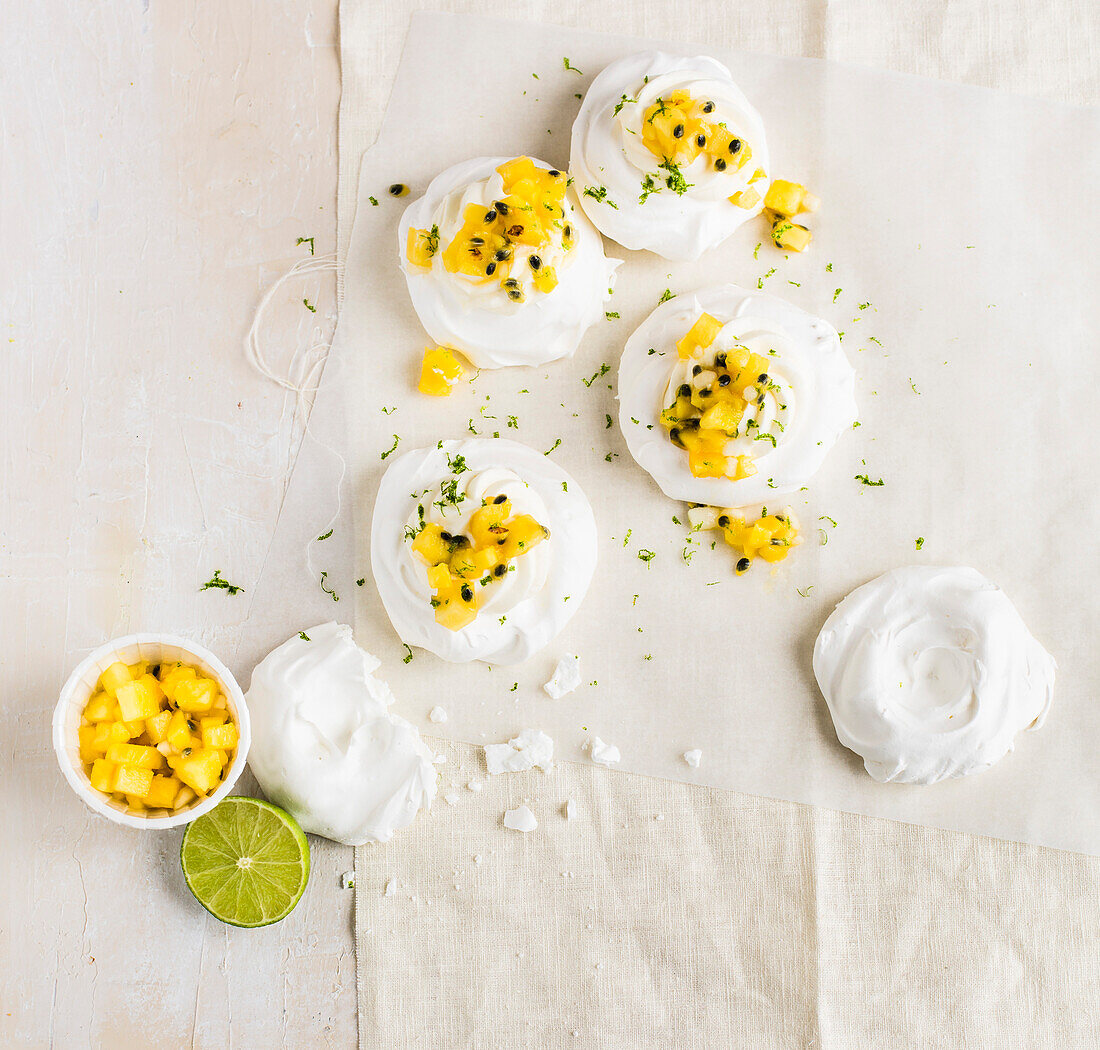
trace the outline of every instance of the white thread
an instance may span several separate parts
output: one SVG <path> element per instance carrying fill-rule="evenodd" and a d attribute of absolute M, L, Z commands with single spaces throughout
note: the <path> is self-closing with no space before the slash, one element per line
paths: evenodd
<path fill-rule="evenodd" d="M 269 364 L 261 347 L 259 332 L 266 310 L 282 286 L 293 278 L 304 277 L 326 272 L 341 272 L 334 252 L 302 259 L 279 277 L 265 293 L 258 306 L 245 340 L 245 356 L 251 366 L 262 376 L 294 396 L 294 430 L 300 432 L 300 442 L 296 436 L 291 445 L 301 451 L 301 442 L 309 435 L 312 400 L 319 387 L 321 373 L 327 360 L 331 342 L 319 341 L 293 353 L 285 375 L 277 374 Z M 325 529 L 330 530 L 340 515 L 342 487 L 346 473 L 346 462 L 341 453 L 313 437 L 319 447 L 334 456 L 340 465 L 340 476 L 336 486 L 336 509 Z M 306 570 L 315 581 L 320 577 L 314 567 L 313 551 L 318 541 L 312 540 L 306 546 Z"/>
<path fill-rule="evenodd" d="M 302 350 L 296 351 L 292 356 L 285 376 L 278 375 L 268 363 L 261 347 L 259 333 L 264 314 L 275 294 L 289 279 L 325 272 L 336 272 L 338 268 L 335 252 L 317 256 L 312 256 L 298 262 L 272 284 L 260 302 L 245 340 L 245 356 L 251 366 L 263 377 L 294 394 L 297 402 L 296 409 L 300 407 L 302 399 L 314 395 L 331 343 L 317 342 Z"/>

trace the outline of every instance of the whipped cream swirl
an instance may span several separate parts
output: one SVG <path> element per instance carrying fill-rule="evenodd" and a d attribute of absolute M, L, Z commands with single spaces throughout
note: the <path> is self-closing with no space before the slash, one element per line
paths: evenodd
<path fill-rule="evenodd" d="M 843 352 L 836 332 L 829 324 L 776 297 L 725 284 L 677 297 L 657 307 L 629 338 L 621 358 L 618 383 L 619 423 L 632 455 L 670 498 L 719 507 L 736 507 L 773 503 L 776 496 L 799 490 L 816 473 L 839 436 L 856 421 L 855 374 Z M 696 477 L 690 472 L 688 454 L 674 444 L 657 420 L 682 384 L 704 387 L 714 373 L 692 374 L 699 359 L 680 359 L 676 344 L 704 311 L 724 324 L 704 356 L 742 346 L 768 360 L 767 383 L 756 392 L 763 396 L 749 401 L 738 432 L 725 446 L 726 456 L 750 455 L 758 473 L 735 481 L 727 477 Z"/>
<path fill-rule="evenodd" d="M 821 630 L 814 647 L 813 668 L 841 743 L 861 756 L 868 772 L 875 780 L 925 784 L 984 771 L 1012 750 L 1017 732 L 1040 728 L 1051 702 L 1056 662 L 1031 635 L 1006 594 L 972 568 L 909 567 L 898 568 L 856 589 L 840 602 Z"/>
<path fill-rule="evenodd" d="M 685 57 L 659 52 L 644 52 L 618 60 L 605 68 L 590 85 L 572 129 L 570 166 L 582 207 L 601 232 L 629 249 L 646 249 L 673 260 L 694 259 L 722 242 L 747 220 L 760 213 L 768 181 L 769 162 L 763 121 L 722 64 L 707 56 Z M 751 159 L 742 166 L 731 164 L 719 172 L 702 156 L 678 168 L 688 188 L 673 178 L 642 139 L 646 110 L 678 91 L 714 104 L 711 122 L 722 125 L 751 149 Z M 754 191 L 758 199 L 751 207 L 741 207 L 728 199 L 742 191 Z"/>
<path fill-rule="evenodd" d="M 555 268 L 558 284 L 550 293 L 535 290 L 530 267 L 515 267 L 514 276 L 525 294 L 522 302 L 511 298 L 498 282 L 446 270 L 442 251 L 462 228 L 464 207 L 473 202 L 488 209 L 504 196 L 503 178 L 496 169 L 510 158 L 476 158 L 451 167 L 432 180 L 424 196 L 406 207 L 398 228 L 398 253 L 415 311 L 427 332 L 437 343 L 457 349 L 478 369 L 519 365 L 538 365 L 572 355 L 587 329 L 603 317 L 604 304 L 610 296 L 619 261 L 605 258 L 600 235 L 576 205 L 575 191 L 566 189 L 563 221 L 572 227 L 572 248 L 565 250 L 560 241 L 538 247 L 544 266 Z M 427 229 L 438 228 L 440 249 L 426 268 L 409 263 L 406 252 L 409 228 Z M 549 171 L 552 166 L 536 159 L 535 165 Z"/>
<path fill-rule="evenodd" d="M 575 480 L 545 456 L 517 442 L 501 439 L 442 441 L 438 447 L 413 450 L 397 458 L 386 471 L 377 494 L 371 532 L 371 567 L 387 614 L 402 641 L 425 648 L 451 663 L 476 660 L 499 664 L 518 663 L 541 649 L 558 634 L 582 603 L 596 565 L 597 529 L 589 502 Z M 512 562 L 514 569 L 482 590 L 477 618 L 455 632 L 436 622 L 425 563 L 411 550 L 411 538 L 424 522 L 439 524 L 454 535 L 466 533 L 471 515 L 481 507 L 484 499 L 507 495 L 515 515 L 529 514 L 550 531 L 549 537 Z"/>

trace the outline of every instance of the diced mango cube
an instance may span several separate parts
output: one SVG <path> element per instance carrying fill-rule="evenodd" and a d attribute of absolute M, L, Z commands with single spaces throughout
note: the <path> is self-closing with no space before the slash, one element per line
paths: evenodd
<path fill-rule="evenodd" d="M 703 312 L 688 331 L 677 343 L 678 353 L 681 358 L 690 358 L 697 348 L 706 348 L 710 346 L 723 326 L 719 320 L 711 315 Z"/>
<path fill-rule="evenodd" d="M 534 276 L 534 284 L 537 290 L 543 293 L 548 293 L 554 290 L 558 284 L 558 280 L 554 267 L 543 266 Z"/>
<path fill-rule="evenodd" d="M 713 429 L 720 430 L 728 434 L 732 434 L 737 430 L 744 412 L 743 407 L 737 407 L 733 402 L 723 401 L 713 405 L 704 412 L 700 420 L 700 427 L 704 429 Z"/>
<path fill-rule="evenodd" d="M 90 780 L 93 788 L 106 794 L 110 794 L 114 789 L 115 778 L 117 770 L 117 764 L 105 758 L 100 758 L 93 761 L 90 776 Z"/>
<path fill-rule="evenodd" d="M 144 798 L 145 804 L 151 808 L 160 808 L 171 809 L 182 785 L 178 779 L 172 776 L 166 776 L 154 775 L 149 788 L 146 792 Z"/>
<path fill-rule="evenodd" d="M 450 347 L 438 346 L 433 348 L 425 348 L 418 387 L 420 392 L 432 396 L 447 396 L 451 393 L 453 385 L 463 374 L 463 369 Z"/>
<path fill-rule="evenodd" d="M 218 692 L 218 685 L 214 680 L 207 678 L 196 678 L 181 681 L 176 685 L 173 698 L 179 710 L 189 712 L 204 712 L 210 709 Z"/>
<path fill-rule="evenodd" d="M 126 683 L 119 687 L 116 694 L 123 720 L 127 721 L 142 720 L 153 717 L 161 709 L 164 693 L 158 680 L 152 674 L 144 673 L 131 683 Z"/>
<path fill-rule="evenodd" d="M 178 810 L 189 805 L 198 797 L 195 791 L 186 786 L 181 786 L 174 803 L 174 808 Z"/>
<path fill-rule="evenodd" d="M 100 684 L 105 692 L 114 697 L 118 687 L 133 680 L 128 667 L 124 664 L 116 661 L 103 672 L 100 678 Z"/>
<path fill-rule="evenodd" d="M 812 235 L 807 227 L 793 223 L 789 218 L 779 218 L 774 223 L 772 229 L 772 236 L 773 242 L 777 248 L 799 252 L 803 251 L 811 243 Z"/>
<path fill-rule="evenodd" d="M 238 732 L 234 724 L 224 724 L 208 728 L 204 726 L 202 730 L 202 742 L 204 747 L 219 749 L 227 751 L 235 747 L 238 741 Z"/>
<path fill-rule="evenodd" d="M 434 565 L 447 561 L 450 554 L 450 543 L 442 539 L 442 527 L 438 525 L 429 523 L 418 533 L 412 543 L 412 550 L 426 560 L 429 565 Z"/>
<path fill-rule="evenodd" d="M 79 752 L 82 762 L 89 764 L 94 762 L 96 758 L 102 758 L 106 752 L 106 746 L 100 746 L 104 743 L 103 736 L 95 726 L 83 726 L 78 729 Z"/>
<path fill-rule="evenodd" d="M 182 711 L 176 711 L 171 717 L 165 731 L 165 740 L 172 747 L 179 751 L 192 745 L 192 733 L 195 728 L 195 723 L 189 719 L 187 714 Z"/>
<path fill-rule="evenodd" d="M 113 789 L 131 796 L 144 797 L 151 785 L 153 774 L 150 769 L 129 765 L 118 765 Z"/>
<path fill-rule="evenodd" d="M 111 717 L 111 713 L 114 706 L 114 699 L 108 694 L 102 691 L 93 695 L 86 705 L 83 713 L 85 718 L 90 722 L 98 722 L 106 720 Z"/>
<path fill-rule="evenodd" d="M 194 668 L 181 665 L 175 665 L 166 671 L 162 665 L 161 688 L 169 700 L 175 701 L 177 688 L 183 682 L 196 680 L 197 675 Z"/>
<path fill-rule="evenodd" d="M 508 561 L 520 554 L 526 553 L 549 536 L 549 531 L 530 515 L 519 515 L 509 522 L 504 544 L 499 547 L 499 553 L 502 560 Z"/>
<path fill-rule="evenodd" d="M 429 568 L 427 574 L 429 586 L 436 590 L 443 588 L 449 585 L 451 580 L 451 574 L 449 566 L 445 565 L 437 565 Z"/>
<path fill-rule="evenodd" d="M 783 217 L 795 216 L 803 211 L 814 211 L 820 206 L 820 200 L 800 184 L 786 180 L 776 179 L 771 184 L 765 196 L 765 207 Z"/>
<path fill-rule="evenodd" d="M 452 631 L 457 631 L 463 628 L 473 621 L 477 615 L 477 609 L 473 606 L 457 601 L 450 601 L 435 610 L 435 619 L 440 625 Z"/>
<path fill-rule="evenodd" d="M 200 795 L 209 794 L 219 782 L 224 759 L 220 751 L 206 748 L 193 749 L 189 755 L 171 756 L 168 762 L 180 780 Z"/>
<path fill-rule="evenodd" d="M 129 665 L 128 669 L 133 679 L 136 680 L 146 673 L 148 667 L 148 663 L 144 661 L 140 661 L 134 664 Z"/>
<path fill-rule="evenodd" d="M 107 756 L 110 760 L 119 764 L 145 769 L 157 769 L 163 766 L 164 758 L 155 747 L 126 743 L 112 745 L 107 752 Z"/>
<path fill-rule="evenodd" d="M 106 723 L 99 723 L 100 726 L 106 726 L 108 748 L 114 744 L 119 744 L 128 742 L 132 738 L 126 723 L 119 721 L 113 721 Z"/>
<path fill-rule="evenodd" d="M 499 503 L 490 502 L 475 511 L 470 518 L 468 527 L 471 538 L 478 548 L 495 545 L 504 535 L 503 523 L 511 514 L 511 502 L 506 499 Z"/>
<path fill-rule="evenodd" d="M 174 714 L 167 710 L 163 710 L 155 716 L 146 720 L 145 725 L 145 731 L 154 745 L 166 741 L 168 726 Z"/>
<path fill-rule="evenodd" d="M 429 267 L 439 247 L 439 233 L 438 228 L 434 226 L 431 230 L 409 227 L 406 239 L 406 257 L 411 264 L 422 267 Z"/>

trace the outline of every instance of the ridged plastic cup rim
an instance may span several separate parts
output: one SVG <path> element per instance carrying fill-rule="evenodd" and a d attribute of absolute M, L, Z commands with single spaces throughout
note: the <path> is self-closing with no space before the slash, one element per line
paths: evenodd
<path fill-rule="evenodd" d="M 64 685 L 54 712 L 52 728 L 54 748 L 62 774 L 73 790 L 93 811 L 119 824 L 139 830 L 163 830 L 187 824 L 212 809 L 229 794 L 245 767 L 251 740 L 250 718 L 241 689 L 233 676 L 211 651 L 185 638 L 168 634 L 142 633 L 128 635 L 109 641 L 85 657 L 75 668 Z M 129 665 L 144 659 L 154 663 L 166 660 L 181 660 L 195 665 L 219 683 L 238 731 L 238 745 L 227 774 L 215 792 L 203 801 L 178 813 L 161 816 L 143 816 L 125 809 L 92 787 L 79 756 L 78 728 L 83 710 L 103 671 L 117 659 Z"/>

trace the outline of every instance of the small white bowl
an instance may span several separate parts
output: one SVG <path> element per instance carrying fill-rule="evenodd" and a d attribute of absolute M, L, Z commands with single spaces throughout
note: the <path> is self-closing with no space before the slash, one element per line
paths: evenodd
<path fill-rule="evenodd" d="M 208 650 L 184 638 L 163 634 L 135 634 L 112 640 L 90 654 L 74 670 L 62 690 L 53 718 L 53 743 L 62 773 L 76 794 L 94 811 L 117 823 L 140 830 L 161 830 L 186 824 L 212 809 L 228 794 L 245 768 L 251 737 L 249 714 L 239 685 L 222 663 Z M 212 795 L 187 809 L 171 814 L 164 810 L 149 810 L 150 815 L 136 813 L 93 788 L 79 755 L 78 730 L 84 708 L 95 690 L 101 674 L 116 660 L 130 665 L 144 660 L 154 664 L 177 660 L 192 665 L 219 683 L 238 731 L 239 738 L 234 758 L 222 783 Z"/>

